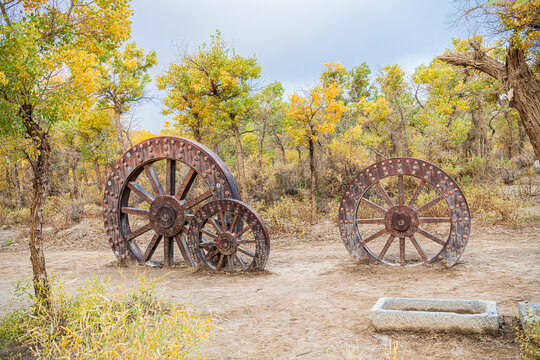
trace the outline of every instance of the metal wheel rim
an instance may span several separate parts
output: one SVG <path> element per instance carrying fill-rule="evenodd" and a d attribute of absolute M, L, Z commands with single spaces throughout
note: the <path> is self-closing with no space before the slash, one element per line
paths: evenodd
<path fill-rule="evenodd" d="M 270 244 L 268 231 L 262 219 L 257 213 L 246 204 L 234 199 L 217 200 L 206 204 L 195 214 L 189 230 L 188 243 L 190 252 L 196 265 L 215 271 L 223 271 L 231 272 L 263 270 L 270 254 Z M 218 247 L 220 232 L 228 234 L 236 239 L 238 247 L 233 253 L 225 253 Z M 255 251 L 248 255 L 243 247 L 246 242 L 255 244 Z M 215 231 L 211 235 L 203 228 L 214 219 L 213 227 Z M 207 255 L 211 257 L 214 252 L 217 260 L 212 262 Z M 245 262 L 244 258 L 251 259 L 249 263 Z"/>
<path fill-rule="evenodd" d="M 167 171 L 165 184 L 160 184 L 168 196 L 176 192 L 180 193 L 185 184 L 186 195 L 191 189 L 191 185 L 197 177 L 203 178 L 210 192 L 204 196 L 211 199 L 230 198 L 240 198 L 240 193 L 232 175 L 226 166 L 215 153 L 203 145 L 195 141 L 178 137 L 155 137 L 136 144 L 123 154 L 115 165 L 107 181 L 104 199 L 104 223 L 109 243 L 115 255 L 122 261 L 132 255 L 139 263 L 155 266 L 154 262 L 150 261 L 153 251 L 148 259 L 147 249 L 143 251 L 130 236 L 139 229 L 130 229 L 129 218 L 124 211 L 133 190 L 132 181 L 137 179 L 142 173 L 146 173 L 146 169 L 159 161 L 167 161 Z M 153 238 L 151 244 L 156 240 L 155 248 L 160 242 L 164 242 L 164 252 L 172 255 L 172 247 L 176 243 L 188 265 L 194 265 L 187 248 L 187 240 L 180 235 L 188 232 L 183 230 L 178 237 L 158 239 Z M 192 178 L 188 185 L 185 178 L 178 189 L 173 185 L 169 185 L 170 173 L 175 175 L 175 171 L 169 172 L 171 166 L 175 170 L 178 162 L 188 166 L 190 170 L 187 176 Z M 185 214 L 186 223 L 182 226 L 187 230 L 191 217 Z M 156 196 L 156 189 L 144 189 Z M 164 265 L 172 265 L 167 258 Z"/>
<path fill-rule="evenodd" d="M 417 247 L 419 243 L 415 237 L 416 231 L 411 235 L 415 240 L 411 239 L 410 243 L 415 247 L 422 260 L 414 265 L 424 264 L 428 265 L 438 261 L 448 267 L 453 266 L 461 256 L 467 244 L 470 232 L 470 214 L 466 199 L 459 187 L 449 175 L 438 167 L 428 162 L 413 158 L 392 158 L 372 164 L 355 177 L 340 202 L 339 217 L 339 226 L 342 239 L 348 251 L 358 263 L 376 262 L 391 265 L 406 265 L 406 261 L 403 257 L 405 252 L 403 241 L 396 236 L 392 240 L 386 223 L 383 230 L 363 239 L 358 227 L 358 223 L 362 224 L 369 219 L 358 219 L 357 214 L 361 203 L 366 204 L 364 197 L 368 190 L 374 187 L 378 188 L 381 180 L 388 177 L 398 176 L 398 185 L 401 181 L 401 194 L 403 194 L 403 177 L 408 176 L 420 179 L 420 183 L 413 196 L 417 199 L 426 184 L 430 184 L 438 191 L 440 199 L 435 204 L 440 201 L 445 200 L 449 213 L 450 230 L 446 239 L 440 239 L 430 238 L 442 246 L 441 250 L 430 258 L 421 254 L 422 250 Z M 387 249 L 395 243 L 399 242 L 400 250 L 400 264 L 384 260 Z M 383 235 L 387 235 L 386 243 L 380 254 L 375 254 L 367 244 L 371 241 L 381 239 Z M 433 205 L 428 203 L 416 208 L 413 199 L 409 199 L 413 203 L 411 209 L 416 212 L 423 212 Z M 387 215 L 391 207 L 385 197 L 383 188 L 381 195 L 387 203 L 383 214 Z M 421 232 L 422 236 L 427 237 L 432 234 Z M 405 199 L 401 199 L 402 195 L 398 195 L 405 206 Z"/>

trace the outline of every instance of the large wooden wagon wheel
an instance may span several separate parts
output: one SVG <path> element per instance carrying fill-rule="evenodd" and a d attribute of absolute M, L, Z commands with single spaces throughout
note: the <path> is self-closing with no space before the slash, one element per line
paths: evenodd
<path fill-rule="evenodd" d="M 144 141 L 132 147 L 117 162 L 107 181 L 104 199 L 104 222 L 110 245 L 118 258 L 123 261 L 131 254 L 139 263 L 154 266 L 161 263 L 166 266 L 174 265 L 174 244 L 176 243 L 187 265 L 194 265 L 187 246 L 187 235 L 190 223 L 196 211 L 209 201 L 225 198 L 241 199 L 238 188 L 229 170 L 214 152 L 197 142 L 179 137 L 156 137 Z M 163 252 L 156 251 L 161 242 L 163 246 Z"/>
<path fill-rule="evenodd" d="M 356 176 L 345 193 L 340 204 L 339 217 L 339 225 L 341 236 L 348 250 L 358 262 L 377 262 L 393 265 L 409 265 L 428 264 L 438 261 L 448 267 L 454 265 L 461 255 L 468 241 L 471 223 L 468 205 L 462 192 L 453 179 L 441 169 L 428 162 L 412 158 L 394 158 L 374 163 Z"/>
<path fill-rule="evenodd" d="M 223 271 L 234 272 L 260 270 L 264 269 L 270 250 L 270 245 L 268 232 L 263 221 L 255 211 L 245 204 L 237 200 L 227 199 L 207 203 L 196 213 L 190 227 L 188 241 L 190 251 L 196 264 L 215 271 Z"/>

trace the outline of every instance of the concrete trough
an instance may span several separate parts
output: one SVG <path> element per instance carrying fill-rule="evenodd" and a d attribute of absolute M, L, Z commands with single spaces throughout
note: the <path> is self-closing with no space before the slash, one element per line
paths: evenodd
<path fill-rule="evenodd" d="M 372 323 L 377 331 L 384 331 L 388 330 L 426 332 L 468 333 L 497 334 L 499 327 L 499 318 L 495 301 L 469 300 L 418 299 L 392 298 L 380 298 L 371 310 Z"/>

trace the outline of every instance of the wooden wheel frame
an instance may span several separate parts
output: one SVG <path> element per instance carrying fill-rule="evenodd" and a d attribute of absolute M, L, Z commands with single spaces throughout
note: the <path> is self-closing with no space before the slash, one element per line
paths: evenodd
<path fill-rule="evenodd" d="M 265 267 L 270 251 L 269 235 L 264 222 L 256 212 L 247 205 L 238 200 L 230 199 L 224 199 L 211 202 L 203 206 L 195 215 L 190 226 L 188 240 L 189 250 L 196 265 L 215 271 L 235 272 L 261 270 Z"/>
<path fill-rule="evenodd" d="M 463 192 L 451 177 L 440 168 L 428 162 L 412 158 L 392 158 L 372 164 L 355 177 L 346 191 L 340 203 L 339 216 L 339 228 L 342 239 L 348 251 L 358 263 L 376 262 L 391 265 L 428 265 L 438 261 L 447 267 L 453 266 L 461 256 L 468 242 L 471 224 L 469 208 Z M 397 201 L 393 201 L 381 183 L 382 179 L 397 176 Z M 440 217 L 432 217 L 422 216 L 423 213 L 442 201 L 445 201 L 448 211 L 448 216 Z M 424 229 L 425 224 L 445 224 L 449 224 L 447 237 L 438 236 Z M 429 186 L 436 195 L 435 198 L 417 207 L 418 198 Z M 410 199 L 405 199 L 404 182 L 410 183 L 409 177 L 417 179 L 417 185 Z M 433 241 L 440 249 L 431 254 L 425 252 L 419 240 L 420 235 L 426 241 Z M 408 237 L 420 258 L 415 260 L 406 259 L 405 245 Z M 387 253 L 397 237 L 399 241 L 399 260 L 389 259 Z M 370 189 L 377 194 L 383 204 L 378 204 L 364 197 Z M 379 224 L 380 231 L 368 233 L 361 228 L 368 224 Z M 382 239 L 384 245 L 378 253 L 370 247 L 377 241 Z M 365 217 L 361 215 L 366 212 L 362 207 L 367 207 L 370 211 L 380 214 L 376 217 Z"/>
<path fill-rule="evenodd" d="M 104 223 L 109 244 L 117 258 L 122 261 L 130 257 L 135 258 L 139 263 L 154 266 L 159 264 L 152 259 L 160 242 L 163 242 L 163 265 L 168 266 L 174 265 L 173 260 L 175 241 L 187 265 L 194 265 L 187 244 L 187 235 L 190 223 L 196 209 L 208 201 L 227 198 L 240 199 L 240 192 L 234 179 L 227 167 L 214 152 L 198 142 L 178 137 L 161 136 L 149 139 L 137 144 L 124 153 L 115 165 L 107 181 L 103 202 L 104 206 L 103 211 Z M 206 185 L 206 191 L 200 194 L 193 195 L 193 185 L 197 178 L 202 179 L 201 183 Z M 137 240 L 142 234 L 153 233 L 151 240 L 146 247 L 141 247 Z M 187 175 L 177 184 L 177 165 L 186 167 Z M 130 199 L 135 196 L 147 206 L 143 207 L 130 207 Z M 164 169 L 165 180 L 163 184 L 156 170 L 158 167 Z M 136 218 L 144 220 L 145 225 L 132 228 Z M 148 183 L 145 187 L 140 184 L 144 181 Z"/>

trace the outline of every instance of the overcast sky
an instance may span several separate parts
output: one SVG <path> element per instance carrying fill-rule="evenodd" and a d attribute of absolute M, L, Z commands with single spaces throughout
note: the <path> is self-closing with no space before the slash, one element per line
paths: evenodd
<path fill-rule="evenodd" d="M 151 72 L 152 78 L 165 72 L 170 62 L 177 59 L 177 45 L 187 46 L 192 51 L 203 42 L 209 42 L 212 34 L 219 29 L 226 43 L 242 56 L 256 56 L 262 69 L 260 83 L 267 84 L 276 80 L 281 81 L 288 94 L 316 82 L 326 63 L 332 61 L 341 63 L 348 67 L 359 65 L 366 60 L 373 72 L 386 65 L 398 64 L 410 74 L 420 64 L 426 64 L 451 45 L 452 38 L 467 36 L 466 30 L 450 26 L 456 12 L 453 0 L 323 0 L 197 0 L 193 1 L 177 0 L 133 0 L 132 39 L 146 50 L 156 50 L 159 65 Z M 138 107 L 134 114 L 139 126 L 158 134 L 167 118 L 160 114 L 164 94 L 157 91 L 153 82 L 149 90 L 156 100 Z"/>

